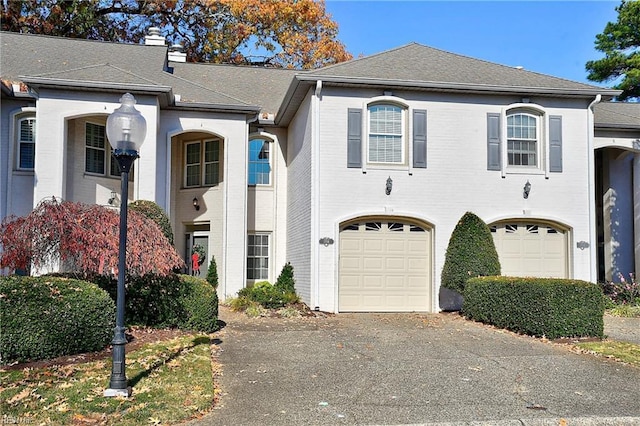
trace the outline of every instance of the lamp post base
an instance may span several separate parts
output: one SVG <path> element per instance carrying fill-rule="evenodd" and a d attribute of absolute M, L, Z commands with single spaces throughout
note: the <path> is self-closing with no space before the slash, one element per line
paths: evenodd
<path fill-rule="evenodd" d="M 128 387 L 125 389 L 111 389 L 111 388 L 104 390 L 103 395 L 105 397 L 122 397 L 127 398 L 131 395 L 132 391 L 132 387 Z"/>

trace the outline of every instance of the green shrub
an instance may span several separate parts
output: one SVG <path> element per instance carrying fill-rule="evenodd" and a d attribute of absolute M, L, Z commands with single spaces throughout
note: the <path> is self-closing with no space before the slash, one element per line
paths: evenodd
<path fill-rule="evenodd" d="M 461 294 L 464 294 L 465 283 L 470 277 L 500 275 L 500 263 L 493 239 L 489 228 L 480 218 L 471 212 L 467 212 L 458 222 L 450 238 L 446 253 L 445 260 L 441 276 L 441 286 L 454 290 Z"/>
<path fill-rule="evenodd" d="M 128 206 L 128 208 L 142 214 L 156 223 L 172 245 L 174 244 L 174 238 L 173 233 L 169 219 L 165 212 L 159 205 L 152 201 L 146 200 L 138 200 L 131 202 Z"/>
<path fill-rule="evenodd" d="M 292 303 L 296 303 L 299 301 L 299 297 L 294 293 L 286 293 L 281 289 L 272 285 L 267 281 L 263 281 L 254 284 L 252 287 L 248 287 L 241 289 L 238 293 L 239 298 L 244 298 L 257 303 L 266 308 L 279 308 Z"/>
<path fill-rule="evenodd" d="M 208 282 L 212 285 L 214 289 L 217 289 L 218 285 L 218 281 L 217 266 L 214 255 L 211 258 L 210 265 L 209 263 L 206 279 L 207 283 Z"/>
<path fill-rule="evenodd" d="M 127 276 L 125 286 L 126 290 L 125 303 L 125 324 L 152 327 L 176 327 L 206 332 L 210 332 L 217 322 L 218 308 L 218 299 L 215 289 L 207 282 L 200 278 L 174 274 L 165 275 L 148 274 L 143 276 Z M 106 291 L 115 302 L 117 295 L 117 279 L 100 275 L 82 275 L 85 280 L 93 282 Z"/>
<path fill-rule="evenodd" d="M 84 352 L 101 350 L 107 346 L 112 339 L 115 320 L 115 304 L 107 293 L 93 284 L 80 280 L 51 277 L 16 277 L 0 277 L 0 323 L 2 327 L 0 335 L 0 363 L 19 362 L 44 359 Z"/>
<path fill-rule="evenodd" d="M 187 275 L 181 275 L 180 278 L 184 286 L 185 291 L 181 301 L 186 314 L 177 325 L 182 329 L 193 330 L 210 333 L 217 330 L 218 326 L 218 297 L 215 288 L 205 280 Z"/>
<path fill-rule="evenodd" d="M 295 293 L 295 281 L 294 276 L 293 267 L 288 261 L 284 266 L 281 272 L 276 281 L 275 286 L 283 292 L 286 293 Z"/>
<path fill-rule="evenodd" d="M 467 318 L 490 324 L 516 332 L 536 336 L 545 336 L 551 339 L 562 337 L 581 337 L 586 336 L 603 337 L 604 297 L 598 285 L 583 281 L 566 279 L 498 277 L 474 277 L 467 281 L 464 296 L 463 313 Z"/>

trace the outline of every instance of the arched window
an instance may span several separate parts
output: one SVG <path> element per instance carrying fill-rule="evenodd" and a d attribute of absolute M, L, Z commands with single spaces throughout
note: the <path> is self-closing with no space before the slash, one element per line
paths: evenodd
<path fill-rule="evenodd" d="M 367 158 L 369 163 L 401 164 L 405 162 L 404 108 L 393 104 L 373 104 L 368 107 L 368 120 L 369 124 L 368 147 L 368 151 Z"/>
<path fill-rule="evenodd" d="M 539 116 L 523 112 L 515 112 L 507 115 L 507 157 L 509 166 L 539 167 L 540 151 Z"/>
<path fill-rule="evenodd" d="M 264 138 L 257 138 L 249 140 L 248 173 L 248 185 L 269 185 L 271 182 L 270 176 L 271 172 L 271 140 Z"/>
<path fill-rule="evenodd" d="M 36 121 L 35 117 L 26 117 L 18 120 L 18 132 L 17 136 L 18 142 L 18 152 L 17 165 L 19 170 L 33 170 L 35 162 L 35 127 Z"/>

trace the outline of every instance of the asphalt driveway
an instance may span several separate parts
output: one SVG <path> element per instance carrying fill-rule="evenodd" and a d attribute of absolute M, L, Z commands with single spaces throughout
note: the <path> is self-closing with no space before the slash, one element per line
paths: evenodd
<path fill-rule="evenodd" d="M 222 365 L 223 375 L 218 378 L 222 391 L 217 408 L 205 418 L 189 424 L 193 426 L 234 425 L 378 425 L 475 422 L 482 424 L 520 425 L 563 424 L 560 419 L 567 419 L 569 424 L 640 424 L 640 369 L 589 355 L 571 352 L 569 347 L 515 334 L 465 320 L 455 314 L 343 314 L 319 318 L 281 319 L 268 318 L 250 319 L 222 308 L 220 317 L 227 324 L 219 334 L 218 360 Z"/>

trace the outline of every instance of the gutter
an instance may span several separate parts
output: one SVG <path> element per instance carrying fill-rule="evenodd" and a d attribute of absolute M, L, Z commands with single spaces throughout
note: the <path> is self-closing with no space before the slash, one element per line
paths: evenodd
<path fill-rule="evenodd" d="M 595 136 L 594 119 L 594 109 L 595 105 L 601 102 L 602 98 L 601 94 L 598 94 L 593 101 L 589 104 L 587 112 L 588 156 L 588 171 L 589 205 L 589 232 L 590 250 L 589 254 L 590 258 L 590 282 L 597 282 L 597 253 L 596 222 L 595 201 L 596 194 L 595 181 L 595 161 L 594 140 Z"/>
<path fill-rule="evenodd" d="M 312 237 L 311 242 L 312 246 L 313 266 L 314 295 L 313 299 L 314 305 L 314 310 L 320 310 L 320 305 L 319 301 L 320 293 L 320 247 L 319 243 L 320 227 L 319 213 L 320 203 L 320 107 L 320 100 L 323 84 L 322 80 L 317 80 L 313 98 L 312 135 L 312 174 L 313 178 L 312 185 L 312 195 L 313 205 L 311 219 L 312 227 Z"/>

